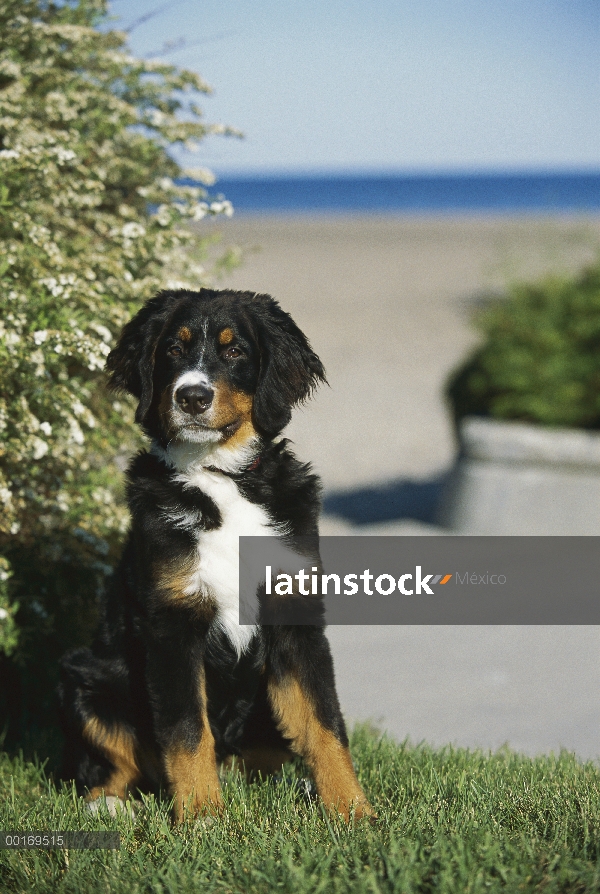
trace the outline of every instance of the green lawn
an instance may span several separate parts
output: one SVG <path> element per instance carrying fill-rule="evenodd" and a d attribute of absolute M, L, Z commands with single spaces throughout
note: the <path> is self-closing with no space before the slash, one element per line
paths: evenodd
<path fill-rule="evenodd" d="M 223 778 L 227 815 L 207 827 L 171 826 L 167 805 L 147 799 L 136 820 L 89 815 L 70 789 L 58 791 L 39 768 L 17 759 L 0 758 L 0 830 L 118 829 L 121 833 L 121 851 L 0 851 L 0 892 L 77 892 L 276 892 L 480 892 L 507 891 L 579 892 L 600 890 L 600 769 L 591 763 L 581 764 L 570 755 L 529 759 L 504 750 L 492 755 L 449 748 L 434 750 L 424 746 L 399 745 L 360 727 L 353 734 L 352 748 L 361 781 L 379 814 L 378 822 L 347 825 L 326 819 L 318 803 L 305 801 L 292 784 L 301 767 L 291 769 L 284 781 L 247 784 L 233 771 Z"/>

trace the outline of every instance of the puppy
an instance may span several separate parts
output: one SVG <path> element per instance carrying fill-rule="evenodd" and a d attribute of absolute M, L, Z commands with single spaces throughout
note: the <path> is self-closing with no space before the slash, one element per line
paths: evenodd
<path fill-rule="evenodd" d="M 289 544 L 302 537 L 318 556 L 319 481 L 307 465 L 299 463 L 279 434 L 291 418 L 291 407 L 306 399 L 325 375 L 322 364 L 290 316 L 269 295 L 204 289 L 164 291 L 148 302 L 125 328 L 107 363 L 111 389 L 129 391 L 138 401 L 136 419 L 152 441 L 151 449 L 134 457 L 127 474 L 131 531 L 104 610 L 101 628 L 91 649 L 78 649 L 63 658 L 60 697 L 66 744 L 64 772 L 91 801 L 103 796 L 122 798 L 136 789 L 167 789 L 174 799 L 175 818 L 220 810 L 222 803 L 217 765 L 236 755 L 249 772 L 274 772 L 293 754 L 300 755 L 311 769 L 318 793 L 329 811 L 359 817 L 373 814 L 354 772 L 335 688 L 331 654 L 322 626 L 239 626 L 238 621 L 239 535 L 280 535 Z"/>

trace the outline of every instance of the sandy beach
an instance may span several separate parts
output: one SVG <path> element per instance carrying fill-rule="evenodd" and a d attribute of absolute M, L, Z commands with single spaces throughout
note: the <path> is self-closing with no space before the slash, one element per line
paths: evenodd
<path fill-rule="evenodd" d="M 532 218 L 488 217 L 399 218 L 357 217 L 287 218 L 246 217 L 219 224 L 225 244 L 236 243 L 247 252 L 244 265 L 224 280 L 223 285 L 272 293 L 304 329 L 327 368 L 329 383 L 294 419 L 288 431 L 301 458 L 310 459 L 323 478 L 326 493 L 323 533 L 350 533 L 352 523 L 371 522 L 360 530 L 403 533 L 420 531 L 418 520 L 428 522 L 438 483 L 453 461 L 455 446 L 442 392 L 447 375 L 477 341 L 468 319 L 477 303 L 513 280 L 577 269 L 596 257 L 600 246 L 600 219 L 576 217 Z M 371 719 L 399 739 L 495 748 L 505 743 L 532 754 L 567 748 L 588 759 L 600 756 L 600 632 L 599 628 L 519 627 L 330 627 L 341 703 L 349 719 Z"/>

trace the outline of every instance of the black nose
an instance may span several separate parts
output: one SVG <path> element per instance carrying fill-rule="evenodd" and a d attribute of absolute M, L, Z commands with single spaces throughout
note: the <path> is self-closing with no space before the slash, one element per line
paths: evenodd
<path fill-rule="evenodd" d="M 175 397 L 176 402 L 182 411 L 191 415 L 196 415 L 204 413 L 210 406 L 214 396 L 214 392 L 211 388 L 197 384 L 184 386 L 177 390 Z"/>

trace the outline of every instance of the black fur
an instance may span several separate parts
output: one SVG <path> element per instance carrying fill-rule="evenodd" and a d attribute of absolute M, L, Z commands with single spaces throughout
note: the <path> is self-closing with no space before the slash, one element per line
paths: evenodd
<path fill-rule="evenodd" d="M 219 607 L 212 599 L 173 595 L 168 585 L 194 556 L 199 532 L 218 530 L 222 523 L 221 509 L 202 488 L 185 483 L 159 450 L 158 454 L 145 452 L 134 458 L 127 473 L 127 495 L 132 518 L 131 531 L 104 610 L 102 625 L 91 648 L 76 650 L 63 658 L 60 697 L 66 741 L 64 776 L 75 779 L 80 793 L 111 788 L 117 761 L 105 742 L 116 733 L 133 743 L 138 774 L 128 786 L 158 790 L 165 783 L 176 797 L 182 793 L 168 771 L 168 754 L 182 751 L 193 756 L 206 733 L 201 716 L 206 708 L 218 760 L 261 746 L 289 752 L 292 744 L 279 729 L 291 729 L 274 716 L 269 687 L 295 681 L 314 712 L 316 726 L 345 748 L 348 742 L 335 690 L 331 655 L 322 627 L 262 627 L 239 658 L 226 634 L 214 622 Z M 254 462 L 221 474 L 229 476 L 244 499 L 263 508 L 273 522 L 286 526 L 288 542 L 308 539 L 318 557 L 319 481 L 309 468 L 294 457 L 286 440 L 273 441 L 290 419 L 292 407 L 307 398 L 324 375 L 323 366 L 294 322 L 271 297 L 246 292 L 164 291 L 147 303 L 127 326 L 107 362 L 111 388 L 127 390 L 139 400 L 137 419 L 158 447 L 168 448 L 187 423 L 181 411 L 177 417 L 174 384 L 185 372 L 201 369 L 209 385 L 227 396 L 231 407 L 251 407 L 251 420 L 215 421 L 223 443 L 247 430 L 254 433 Z M 90 722 L 99 724 L 104 734 L 94 741 L 83 730 Z M 192 416 L 194 431 L 204 426 L 206 417 Z M 206 705 L 198 681 L 203 675 L 206 687 Z M 320 760 L 311 753 L 302 754 L 310 764 Z M 350 804 L 350 795 L 340 792 L 339 801 Z"/>

